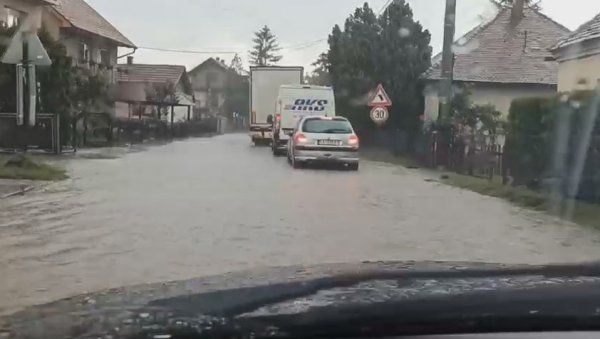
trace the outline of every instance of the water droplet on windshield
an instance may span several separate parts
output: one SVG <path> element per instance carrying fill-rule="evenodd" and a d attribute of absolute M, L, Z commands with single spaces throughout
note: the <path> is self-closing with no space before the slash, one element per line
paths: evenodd
<path fill-rule="evenodd" d="M 410 29 L 406 28 L 402 27 L 399 31 L 400 38 L 401 37 L 406 38 L 404 37 L 409 37 L 411 33 Z"/>

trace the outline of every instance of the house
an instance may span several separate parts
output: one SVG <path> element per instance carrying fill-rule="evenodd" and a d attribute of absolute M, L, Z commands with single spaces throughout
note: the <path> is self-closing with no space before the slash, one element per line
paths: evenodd
<path fill-rule="evenodd" d="M 171 65 L 133 64 L 133 57 L 128 57 L 128 64 L 119 64 L 117 67 L 117 80 L 118 84 L 116 110 L 116 117 L 120 119 L 127 119 L 136 118 L 141 119 L 145 116 L 156 117 L 156 102 L 147 96 L 148 91 L 152 89 L 152 86 L 163 85 L 169 83 L 175 87 L 176 101 L 166 117 L 161 117 L 169 122 L 178 122 L 192 119 L 192 110 L 195 104 L 187 75 L 185 66 Z"/>
<path fill-rule="evenodd" d="M 45 29 L 56 39 L 65 45 L 67 53 L 74 61 L 77 66 L 91 69 L 95 71 L 102 71 L 112 83 L 116 83 L 116 73 L 113 67 L 117 64 L 119 47 L 131 48 L 136 49 L 135 45 L 116 28 L 84 0 L 53 0 L 55 5 L 46 7 L 42 16 L 42 22 Z"/>
<path fill-rule="evenodd" d="M 473 29 L 455 43 L 454 75 L 453 82 L 454 86 L 469 85 L 472 103 L 483 105 L 490 104 L 507 117 L 512 100 L 520 97 L 552 95 L 556 94 L 558 75 L 558 63 L 551 60 L 551 54 L 549 50 L 556 42 L 570 34 L 568 29 L 535 9 L 517 5 L 513 7 L 499 7 L 499 12 L 492 20 Z M 437 56 L 432 66 L 425 74 L 425 114 L 428 119 L 437 119 L 439 110 L 438 86 L 441 75 L 441 58 Z"/>
<path fill-rule="evenodd" d="M 554 56 L 559 63 L 558 76 L 558 92 L 569 92 L 575 90 L 593 89 L 597 86 L 600 79 L 600 13 L 591 20 L 582 25 L 573 33 L 553 46 L 551 50 Z"/>
<path fill-rule="evenodd" d="M 228 77 L 230 70 L 224 63 L 223 59 L 217 58 L 209 58 L 191 70 L 188 74 L 196 101 L 195 112 L 204 116 L 209 115 L 214 116 L 223 113 L 222 110 L 225 100 L 225 91 L 228 85 Z"/>

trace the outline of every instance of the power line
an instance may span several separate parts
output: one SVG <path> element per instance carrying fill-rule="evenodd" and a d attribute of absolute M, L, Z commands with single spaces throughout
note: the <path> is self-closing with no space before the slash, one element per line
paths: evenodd
<path fill-rule="evenodd" d="M 306 48 L 311 47 L 319 43 L 327 40 L 327 38 L 323 38 L 325 39 L 322 39 L 306 42 L 288 46 L 282 48 L 282 49 L 289 50 L 300 50 Z"/>
<path fill-rule="evenodd" d="M 195 54 L 239 54 L 242 52 L 236 51 L 218 51 L 220 50 L 210 51 L 188 50 L 177 49 L 161 48 L 157 47 L 139 46 L 138 49 L 150 50 L 155 51 L 176 53 Z M 283 50 L 299 50 L 311 47 L 319 43 L 328 40 L 326 39 L 320 39 L 318 40 L 310 41 L 282 47 Z"/>
<path fill-rule="evenodd" d="M 238 54 L 241 52 L 235 51 L 208 51 L 186 50 L 172 49 L 153 47 L 149 47 L 141 46 L 137 49 L 142 49 L 149 50 L 167 52 L 179 53 L 194 54 Z"/>
<path fill-rule="evenodd" d="M 392 2 L 394 0 L 388 0 L 381 8 L 378 13 L 378 15 L 381 15 L 387 8 Z"/>

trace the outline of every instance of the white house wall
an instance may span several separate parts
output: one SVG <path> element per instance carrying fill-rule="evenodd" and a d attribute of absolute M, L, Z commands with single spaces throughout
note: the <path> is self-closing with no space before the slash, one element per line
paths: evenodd
<path fill-rule="evenodd" d="M 499 84 L 486 84 L 484 85 L 472 85 L 469 89 L 471 93 L 471 100 L 474 104 L 481 105 L 485 105 L 489 104 L 494 105 L 496 109 L 502 113 L 503 117 L 507 118 L 513 99 L 529 97 L 552 96 L 556 94 L 556 89 L 553 87 L 543 87 L 517 84 L 513 85 Z M 430 119 L 437 120 L 439 109 L 439 102 L 437 88 L 437 84 L 428 84 L 425 89 L 425 113 Z"/>

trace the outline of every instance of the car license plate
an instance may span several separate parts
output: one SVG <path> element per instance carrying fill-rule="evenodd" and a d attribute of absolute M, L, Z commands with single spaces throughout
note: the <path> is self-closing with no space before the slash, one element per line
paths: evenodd
<path fill-rule="evenodd" d="M 339 140 L 318 140 L 317 143 L 317 145 L 330 146 L 339 146 L 341 145 L 341 141 Z"/>

